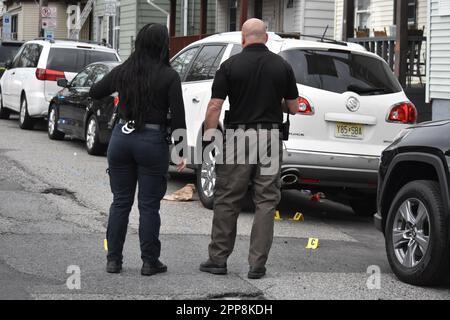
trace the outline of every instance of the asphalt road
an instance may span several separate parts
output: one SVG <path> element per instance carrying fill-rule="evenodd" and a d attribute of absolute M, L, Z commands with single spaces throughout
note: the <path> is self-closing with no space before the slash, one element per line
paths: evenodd
<path fill-rule="evenodd" d="M 168 273 L 151 277 L 141 277 L 139 271 L 141 266 L 137 233 L 138 213 L 136 209 L 132 211 L 126 245 L 124 270 L 121 275 L 105 274 L 105 253 L 103 246 L 107 214 L 111 199 L 108 180 L 106 157 L 91 157 L 85 152 L 83 142 L 68 140 L 55 142 L 49 140 L 43 123 L 34 131 L 19 130 L 16 120 L 0 120 L 0 282 L 0 299 L 213 299 L 217 298 L 234 299 L 238 298 L 259 299 L 450 299 L 450 287 L 428 288 L 413 287 L 399 282 L 391 272 L 385 254 L 383 237 L 373 226 L 371 218 L 356 217 L 348 207 L 324 200 L 320 203 L 314 203 L 297 191 L 284 192 L 280 208 L 283 221 L 276 221 L 275 238 L 268 265 L 268 276 L 259 280 L 248 280 L 246 276 L 248 270 L 247 259 L 252 213 L 242 213 L 239 219 L 238 234 L 235 250 L 228 263 L 229 274 L 225 276 L 214 276 L 198 272 L 198 265 L 207 258 L 207 248 L 211 226 L 212 212 L 203 208 L 198 200 L 186 203 L 163 202 L 161 211 L 162 223 L 161 235 L 162 247 L 162 259 L 169 267 Z M 193 171 L 179 174 L 171 170 L 168 192 L 172 192 L 195 180 Z M 67 280 L 71 280 L 70 265 L 80 270 L 80 289 L 68 289 Z M 379 286 L 374 287 L 367 269 L 372 266 L 381 271 Z M 305 249 L 309 237 L 320 239 L 320 247 L 316 250 Z M 303 212 L 305 221 L 288 220 L 297 212 Z"/>

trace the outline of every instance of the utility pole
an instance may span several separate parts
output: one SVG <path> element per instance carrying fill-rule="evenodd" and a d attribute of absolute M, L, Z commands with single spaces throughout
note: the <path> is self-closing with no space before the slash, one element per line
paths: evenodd
<path fill-rule="evenodd" d="M 44 33 L 42 27 L 42 13 L 41 15 L 42 10 L 41 9 L 48 6 L 48 0 L 39 0 L 39 20 L 38 33 L 38 37 L 43 37 L 44 35 Z"/>

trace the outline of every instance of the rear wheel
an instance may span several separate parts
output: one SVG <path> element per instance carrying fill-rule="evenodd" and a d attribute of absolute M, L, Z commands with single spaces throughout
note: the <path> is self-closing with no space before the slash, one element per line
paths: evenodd
<path fill-rule="evenodd" d="M 62 132 L 58 130 L 58 120 L 57 111 L 54 105 L 52 104 L 49 109 L 48 120 L 48 127 L 47 125 L 48 131 L 48 135 L 51 140 L 60 140 L 64 139 L 65 134 Z"/>
<path fill-rule="evenodd" d="M 97 119 L 96 119 L 95 115 L 91 115 L 89 119 L 88 119 L 86 131 L 86 146 L 87 152 L 91 155 L 102 155 L 105 153 L 106 149 L 106 145 L 102 144 L 100 140 L 99 134 L 100 130 Z"/>
<path fill-rule="evenodd" d="M 450 223 L 445 211 L 439 184 L 434 181 L 421 180 L 409 183 L 403 187 L 395 198 L 390 208 L 385 231 L 385 237 L 387 254 L 390 265 L 394 273 L 400 280 L 413 285 L 433 285 L 441 283 L 447 276 L 450 265 Z"/>
<path fill-rule="evenodd" d="M 215 160 L 214 156 L 212 152 L 210 152 L 207 159 L 200 165 L 198 167 L 196 171 L 197 179 L 197 187 L 199 198 L 203 206 L 208 209 L 213 209 L 214 199 L 214 189 L 216 181 L 215 164 Z"/>
<path fill-rule="evenodd" d="M 1 87 L 0 88 L 0 119 L 9 119 L 10 115 L 10 110 L 3 107 L 3 99 Z"/>
<path fill-rule="evenodd" d="M 34 126 L 34 119 L 29 116 L 28 109 L 27 99 L 25 95 L 26 94 L 24 94 L 21 99 L 20 113 L 19 118 L 19 125 L 21 129 L 31 130 Z"/>

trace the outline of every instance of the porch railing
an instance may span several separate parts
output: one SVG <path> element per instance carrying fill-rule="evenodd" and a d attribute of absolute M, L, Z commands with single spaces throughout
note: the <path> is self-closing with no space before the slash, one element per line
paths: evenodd
<path fill-rule="evenodd" d="M 426 36 L 409 35 L 408 38 L 407 71 L 406 77 L 409 85 L 413 82 L 413 78 L 417 78 L 421 85 L 423 82 L 422 77 L 425 77 L 426 72 L 425 68 L 426 64 Z M 347 41 L 359 44 L 366 48 L 369 51 L 376 54 L 384 59 L 388 64 L 392 70 L 394 70 L 395 60 L 395 54 L 396 36 L 383 36 L 381 37 L 367 37 L 351 38 Z"/>

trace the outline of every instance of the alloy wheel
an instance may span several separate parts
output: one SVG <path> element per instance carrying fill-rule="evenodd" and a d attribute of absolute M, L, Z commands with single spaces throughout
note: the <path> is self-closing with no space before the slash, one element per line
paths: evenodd
<path fill-rule="evenodd" d="M 54 108 L 51 108 L 51 109 L 48 120 L 48 133 L 52 135 L 54 133 L 56 124 L 56 113 Z"/>
<path fill-rule="evenodd" d="M 97 127 L 96 129 L 96 122 L 94 118 L 91 118 L 88 125 L 86 139 L 86 143 L 88 148 L 91 149 L 93 148 L 95 141 Z"/>
<path fill-rule="evenodd" d="M 25 121 L 26 113 L 26 104 L 25 100 L 22 100 L 22 102 L 20 110 L 20 122 L 22 125 Z"/>
<path fill-rule="evenodd" d="M 430 218 L 429 213 L 423 202 L 415 198 L 410 198 L 403 202 L 398 209 L 395 218 L 392 233 L 392 239 L 396 258 L 401 265 L 407 268 L 412 268 L 418 265 L 425 256 L 429 248 L 430 240 Z"/>

